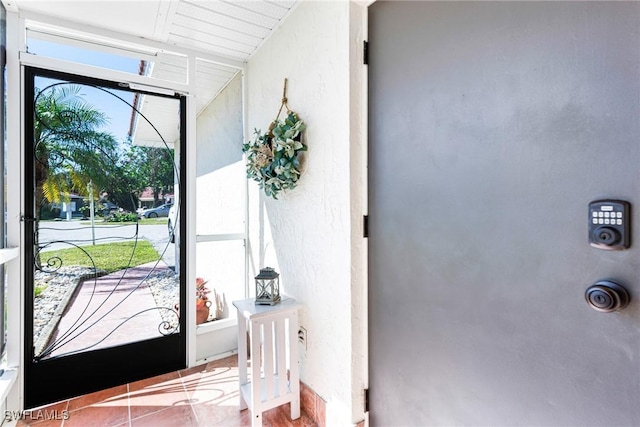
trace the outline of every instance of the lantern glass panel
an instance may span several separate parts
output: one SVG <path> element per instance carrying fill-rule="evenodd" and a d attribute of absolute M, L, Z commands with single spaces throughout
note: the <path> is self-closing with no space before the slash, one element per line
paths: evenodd
<path fill-rule="evenodd" d="M 260 274 L 255 277 L 256 295 L 256 304 L 263 304 L 272 305 L 276 304 L 280 301 L 279 286 L 279 275 L 273 268 L 267 267 L 260 270 Z"/>

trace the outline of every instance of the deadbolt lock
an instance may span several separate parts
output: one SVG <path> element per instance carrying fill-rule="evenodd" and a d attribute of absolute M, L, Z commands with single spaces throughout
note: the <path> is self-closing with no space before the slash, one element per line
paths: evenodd
<path fill-rule="evenodd" d="M 589 306 L 595 310 L 602 312 L 608 313 L 620 310 L 628 305 L 630 298 L 626 289 L 620 284 L 610 280 L 601 280 L 588 288 L 585 293 L 585 298 Z"/>

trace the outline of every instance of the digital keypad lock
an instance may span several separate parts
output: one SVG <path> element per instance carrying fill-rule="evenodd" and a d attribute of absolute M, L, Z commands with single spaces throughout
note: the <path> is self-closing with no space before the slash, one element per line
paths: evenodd
<path fill-rule="evenodd" d="M 599 200 L 589 203 L 589 241 L 592 247 L 608 250 L 621 250 L 629 248 L 630 244 L 630 203 L 618 200 Z"/>

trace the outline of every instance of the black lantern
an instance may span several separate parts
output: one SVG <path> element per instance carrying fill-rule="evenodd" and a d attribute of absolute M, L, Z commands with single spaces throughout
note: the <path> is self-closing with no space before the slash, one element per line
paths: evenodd
<path fill-rule="evenodd" d="M 266 267 L 261 269 L 259 273 L 255 278 L 256 297 L 255 304 L 258 305 L 274 305 L 280 302 L 279 275 L 272 267 Z"/>

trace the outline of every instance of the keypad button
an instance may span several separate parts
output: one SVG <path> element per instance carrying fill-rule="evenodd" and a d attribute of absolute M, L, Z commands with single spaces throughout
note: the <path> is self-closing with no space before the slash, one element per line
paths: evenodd
<path fill-rule="evenodd" d="M 617 212 L 616 214 L 617 218 L 622 218 L 622 212 Z"/>
<path fill-rule="evenodd" d="M 604 213 L 602 212 L 598 212 L 598 215 L 601 219 L 604 215 Z"/>
<path fill-rule="evenodd" d="M 610 213 L 609 212 L 605 212 L 604 215 L 605 218 L 609 218 L 610 217 Z"/>
<path fill-rule="evenodd" d="M 598 223 L 598 219 L 597 218 L 593 218 L 592 221 L 593 224 L 597 224 Z"/>
<path fill-rule="evenodd" d="M 598 220 L 598 224 L 604 224 L 604 219 L 600 218 Z"/>
<path fill-rule="evenodd" d="M 595 211 L 592 212 L 592 217 L 597 217 L 598 215 L 599 214 Z"/>
<path fill-rule="evenodd" d="M 622 225 L 622 219 L 617 219 L 616 222 L 617 225 Z"/>
<path fill-rule="evenodd" d="M 609 223 L 610 225 L 610 221 L 607 217 L 607 219 L 604 219 L 604 224 L 608 225 Z"/>

